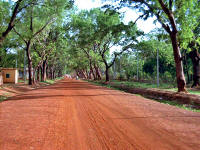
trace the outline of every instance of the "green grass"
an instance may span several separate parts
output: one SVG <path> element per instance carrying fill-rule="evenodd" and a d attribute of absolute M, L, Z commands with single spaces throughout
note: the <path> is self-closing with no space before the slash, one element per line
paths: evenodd
<path fill-rule="evenodd" d="M 124 85 L 135 88 L 157 88 L 157 84 L 151 83 L 145 83 L 130 81 L 124 81 L 112 80 L 114 81 L 110 81 L 116 84 L 117 85 L 123 84 Z M 161 83 L 159 87 L 160 89 L 173 88 L 174 86 L 175 85 L 165 84 L 167 83 L 163 83 L 162 84 Z"/>
<path fill-rule="evenodd" d="M 200 91 L 189 90 L 187 91 L 191 94 L 200 95 Z"/>
<path fill-rule="evenodd" d="M 175 106 L 179 108 L 181 108 L 187 110 L 196 112 L 200 112 L 200 110 L 198 109 L 193 108 L 192 105 L 180 104 L 175 101 L 161 100 L 155 100 L 157 101 L 161 103 L 162 103 Z"/>
<path fill-rule="evenodd" d="M 18 83 L 24 83 L 24 80 L 20 79 L 19 78 Z M 25 80 L 25 82 L 26 82 L 26 81 Z"/>
<path fill-rule="evenodd" d="M 42 83 L 50 84 L 54 84 L 55 82 L 55 80 L 45 80 L 47 81 L 42 81 Z"/>
<path fill-rule="evenodd" d="M 49 84 L 53 84 L 57 81 L 63 79 L 63 77 L 59 77 L 53 80 L 48 79 L 45 81 L 41 81 L 44 83 Z"/>
<path fill-rule="evenodd" d="M 148 83 L 135 82 L 129 81 L 122 81 L 112 80 L 114 81 L 110 81 L 117 85 L 121 85 L 122 84 L 129 87 L 134 88 L 156 88 L 166 90 L 177 92 L 179 90 L 176 88 L 174 88 L 174 85 L 172 85 L 164 83 L 160 84 L 160 85 L 158 88 L 156 84 Z M 200 95 L 200 90 L 190 89 L 188 89 L 188 92 L 191 94 Z"/>
<path fill-rule="evenodd" d="M 193 89 L 187 89 L 187 90 L 189 94 L 200 95 L 200 91 Z M 165 90 L 177 92 L 179 90 L 176 88 L 172 88 L 168 89 L 163 89 Z"/>
<path fill-rule="evenodd" d="M 149 83 L 129 82 L 131 81 L 118 81 L 114 80 L 116 81 L 110 81 L 116 85 L 120 85 L 122 84 L 131 88 L 157 88 L 157 85 Z M 176 106 L 176 107 L 191 111 L 198 112 L 200 112 L 200 110 L 195 108 L 194 109 L 192 105 L 181 104 L 175 101 L 163 100 L 159 100 L 151 99 L 157 101 L 158 101 L 158 102 L 170 105 Z M 103 81 L 87 81 L 93 84 L 102 86 L 110 88 L 117 90 L 121 90 L 118 88 L 113 88 L 111 85 L 107 84 L 103 84 Z M 177 89 L 178 88 L 170 88 L 170 85 L 166 84 L 162 84 L 160 88 L 159 86 L 159 89 L 169 90 L 171 91 L 175 91 L 176 93 Z M 192 94 L 195 94 L 200 95 L 200 91 L 196 91 L 189 89 L 188 92 Z M 133 94 L 136 95 L 144 97 L 144 96 L 137 94 Z"/>
<path fill-rule="evenodd" d="M 55 81 L 64 79 L 64 77 L 57 77 L 55 80 Z"/>
<path fill-rule="evenodd" d="M 131 88 L 157 88 L 157 84 L 156 86 L 156 84 L 148 83 L 135 82 L 129 81 L 120 81 L 114 80 L 110 82 L 114 83 L 116 85 L 123 85 L 127 86 Z M 176 88 L 174 88 L 174 85 L 167 84 L 163 83 L 165 84 L 160 84 L 160 87 L 159 85 L 158 89 L 161 89 L 171 91 L 177 92 L 179 90 Z M 200 90 L 198 90 L 189 88 L 187 89 L 190 94 L 200 95 Z M 104 81 L 93 81 L 91 82 L 103 85 L 102 82 Z M 110 84 L 106 85 L 109 86 L 109 85 Z"/>
<path fill-rule="evenodd" d="M 7 99 L 9 97 L 0 95 L 0 102 L 1 102 Z"/>

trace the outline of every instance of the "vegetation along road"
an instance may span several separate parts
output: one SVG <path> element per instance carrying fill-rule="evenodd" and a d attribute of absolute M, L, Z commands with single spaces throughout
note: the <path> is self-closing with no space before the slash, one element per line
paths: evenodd
<path fill-rule="evenodd" d="M 185 110 L 146 99 L 142 97 L 89 84 L 89 83 L 81 81 L 64 79 L 52 85 L 29 91 L 26 94 L 13 97 L 5 101 L 0 103 L 0 150 L 108 150 L 144 150 L 174 150 L 178 149 L 183 150 L 200 150 L 200 113 Z"/>

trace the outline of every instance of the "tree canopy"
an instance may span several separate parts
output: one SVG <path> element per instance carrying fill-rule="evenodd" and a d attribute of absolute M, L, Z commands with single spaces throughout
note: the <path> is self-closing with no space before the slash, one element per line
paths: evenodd
<path fill-rule="evenodd" d="M 28 68 L 29 84 L 33 84 L 38 81 L 44 81 L 48 78 L 54 78 L 57 76 L 61 76 L 66 73 L 88 79 L 100 80 L 105 78 L 105 82 L 114 79 L 134 79 L 139 77 L 140 79 L 155 80 L 156 71 L 157 53 L 159 49 L 160 74 L 163 81 L 177 82 L 178 92 L 186 91 L 186 86 L 185 73 L 188 83 L 191 79 L 191 74 L 193 74 L 194 81 L 198 86 L 198 81 L 200 77 L 197 72 L 199 67 L 198 62 L 194 61 L 197 57 L 199 61 L 200 59 L 198 51 L 200 46 L 200 17 L 199 0 L 186 0 L 188 1 L 177 0 L 102 0 L 103 2 L 107 1 L 114 2 L 101 8 L 94 8 L 90 10 L 80 10 L 75 6 L 73 0 L 26 0 L 10 1 L 0 0 L 0 63 L 1 67 L 11 67 Z M 156 23 L 160 23 L 162 27 L 157 29 L 145 35 L 137 26 L 137 22 L 140 18 L 144 20 L 153 17 Z M 120 9 L 125 7 L 136 11 L 139 15 L 137 19 L 125 24 L 123 20 L 123 15 Z"/>

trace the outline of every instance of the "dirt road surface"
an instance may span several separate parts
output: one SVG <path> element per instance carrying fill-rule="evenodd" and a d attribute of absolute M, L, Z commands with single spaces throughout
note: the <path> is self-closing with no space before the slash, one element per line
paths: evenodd
<path fill-rule="evenodd" d="M 28 91 L 24 95 L 12 97 L 7 101 L 0 103 L 0 150 L 200 150 L 200 113 L 196 113 L 160 103 L 130 94 L 92 85 L 86 82 L 66 79 L 59 82 L 53 85 L 34 90 Z"/>

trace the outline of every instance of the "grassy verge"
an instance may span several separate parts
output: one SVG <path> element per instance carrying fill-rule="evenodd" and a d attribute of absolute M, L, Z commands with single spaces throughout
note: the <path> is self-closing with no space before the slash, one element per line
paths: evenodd
<path fill-rule="evenodd" d="M 140 82 L 128 81 L 122 81 L 115 80 L 111 81 L 111 82 L 117 85 L 121 85 L 121 84 L 134 88 L 157 88 L 157 85 L 152 83 L 144 83 Z M 160 84 L 159 88 L 162 89 L 174 88 L 174 85 L 166 84 L 167 83 L 164 83 Z"/>
<path fill-rule="evenodd" d="M 191 105 L 186 104 L 182 104 L 178 103 L 175 101 L 161 100 L 155 100 L 161 103 L 168 104 L 169 105 L 176 106 L 176 107 L 191 111 L 198 112 L 200 112 L 200 110 L 198 109 L 193 108 Z"/>
<path fill-rule="evenodd" d="M 173 86 L 175 85 L 172 85 L 164 83 L 160 84 L 160 85 L 158 88 L 156 84 L 148 83 L 135 82 L 129 81 L 120 81 L 114 80 L 110 82 L 114 83 L 116 85 L 124 85 L 128 87 L 135 88 L 156 88 L 165 90 L 177 92 L 179 90 Z M 189 88 L 187 89 L 190 94 L 200 95 L 200 90 L 198 90 Z M 101 81 L 94 81 L 97 83 L 103 82 Z"/>
<path fill-rule="evenodd" d="M 55 80 L 45 80 L 47 81 L 42 81 L 42 83 L 44 83 L 48 84 L 48 85 L 56 83 L 55 82 Z"/>
<path fill-rule="evenodd" d="M 42 82 L 48 84 L 53 84 L 57 81 L 63 79 L 63 77 L 59 77 L 53 80 L 48 79 L 45 81 Z"/>
<path fill-rule="evenodd" d="M 132 82 L 124 81 L 113 81 L 115 82 L 111 81 L 116 85 L 120 85 L 122 84 L 131 88 L 156 88 L 156 85 L 147 83 Z M 181 104 L 175 101 L 163 100 L 150 99 L 153 100 L 158 101 L 158 102 L 174 106 L 187 110 L 196 112 L 200 112 L 200 110 L 198 109 L 197 109 L 191 105 L 187 104 Z M 122 90 L 119 88 L 114 88 L 110 85 L 109 84 L 105 84 L 101 81 L 87 81 L 93 84 L 102 86 L 110 88 L 117 90 Z M 173 91 L 177 91 L 177 89 L 176 88 L 172 88 L 170 89 L 169 87 L 170 85 L 165 84 L 163 85 L 158 89 L 162 89 L 166 90 L 166 87 L 168 87 L 167 90 Z M 200 91 L 198 91 L 188 90 L 189 93 L 194 94 L 200 95 Z M 140 96 L 144 97 L 145 96 L 139 95 Z M 134 94 L 137 95 L 139 94 Z"/>
<path fill-rule="evenodd" d="M 63 77 L 59 77 L 57 78 L 53 79 L 55 80 L 48 79 L 45 81 L 41 81 L 41 83 L 44 83 L 48 85 L 54 84 L 56 81 L 63 79 Z M 24 80 L 19 80 L 19 83 L 24 83 Z M 26 80 L 25 83 L 28 84 L 28 80 Z"/>
<path fill-rule="evenodd" d="M 196 95 L 200 95 L 200 91 L 199 90 L 191 89 L 187 89 L 188 93 Z M 176 88 L 172 88 L 170 89 L 165 89 L 163 90 L 174 91 L 175 92 L 179 90 Z"/>
<path fill-rule="evenodd" d="M 9 97 L 0 95 L 0 102 L 1 102 L 7 99 Z"/>

